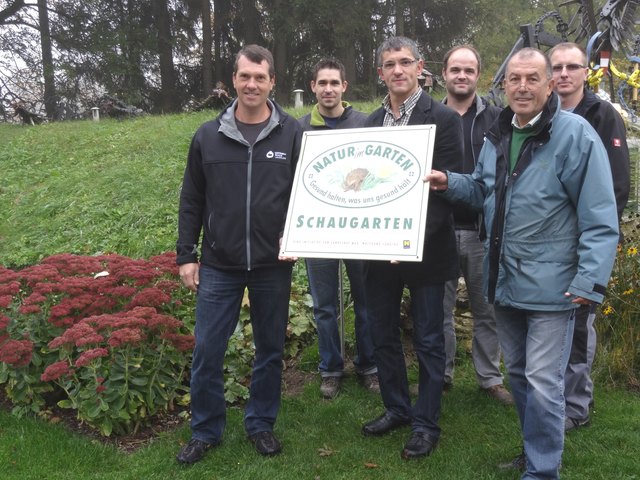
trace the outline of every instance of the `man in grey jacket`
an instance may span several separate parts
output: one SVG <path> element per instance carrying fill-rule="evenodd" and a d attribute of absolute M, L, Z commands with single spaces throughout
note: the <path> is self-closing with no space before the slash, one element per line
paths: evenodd
<path fill-rule="evenodd" d="M 471 354 L 479 386 L 487 395 L 503 405 L 513 405 L 512 396 L 504 386 L 500 366 L 501 356 L 493 307 L 485 301 L 482 286 L 483 282 L 482 265 L 484 249 L 481 237 L 485 232 L 480 227 L 481 215 L 466 206 L 456 204 L 453 210 L 460 268 L 464 278 L 473 320 L 472 349 Z M 460 45 L 449 50 L 444 56 L 442 74 L 447 92 L 443 103 L 457 112 L 462 117 L 464 141 L 463 173 L 473 172 L 487 132 L 502 110 L 488 103 L 475 93 L 481 69 L 480 55 L 472 45 Z M 454 363 L 456 348 L 456 338 L 454 320 L 458 279 L 445 282 L 444 309 L 444 325 L 446 364 L 445 371 L 445 389 L 453 385 Z"/>
<path fill-rule="evenodd" d="M 564 440 L 564 375 L 571 347 L 575 308 L 581 305 L 601 302 L 614 261 L 618 239 L 618 230 L 614 192 L 606 152 L 596 132 L 583 118 L 563 111 L 553 88 L 551 63 L 540 50 L 525 48 L 515 53 L 508 61 L 504 85 L 509 107 L 505 108 L 490 130 L 473 175 L 434 171 L 425 177 L 431 189 L 453 202 L 463 202 L 484 213 L 488 252 L 485 261 L 485 293 L 494 306 L 498 331 L 523 436 L 523 453 L 503 467 L 523 469 L 525 479 L 558 479 Z"/>

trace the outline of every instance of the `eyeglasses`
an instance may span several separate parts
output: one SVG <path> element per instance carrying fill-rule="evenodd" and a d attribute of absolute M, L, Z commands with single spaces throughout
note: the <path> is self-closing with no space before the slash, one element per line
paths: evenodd
<path fill-rule="evenodd" d="M 401 61 L 395 62 L 390 61 L 382 64 L 381 67 L 384 70 L 390 71 L 394 69 L 395 69 L 396 65 L 401 65 L 399 66 L 403 69 L 407 69 L 417 62 L 417 60 L 415 59 L 402 59 Z"/>
<path fill-rule="evenodd" d="M 585 66 L 578 64 L 558 64 L 552 66 L 552 71 L 555 73 L 560 73 L 566 68 L 568 72 L 573 72 L 586 68 Z"/>

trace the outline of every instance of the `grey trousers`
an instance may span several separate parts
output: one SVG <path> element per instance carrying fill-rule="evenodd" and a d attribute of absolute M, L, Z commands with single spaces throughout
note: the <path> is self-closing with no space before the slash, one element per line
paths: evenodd
<path fill-rule="evenodd" d="M 594 324 L 595 316 L 595 310 L 588 305 L 583 305 L 577 309 L 575 317 L 575 324 L 569 361 L 565 374 L 565 384 L 566 416 L 575 419 L 586 419 L 589 415 L 589 409 L 593 399 L 593 382 L 591 378 L 591 371 L 594 359 L 596 347 L 596 332 Z"/>
<path fill-rule="evenodd" d="M 473 318 L 472 351 L 472 359 L 476 373 L 478 383 L 481 388 L 486 388 L 503 383 L 503 377 L 500 371 L 500 364 L 501 352 L 496 329 L 496 325 L 493 307 L 485 301 L 483 290 L 483 273 L 482 268 L 484 253 L 483 243 L 479 240 L 477 231 L 456 229 L 456 238 L 461 272 L 465 280 L 469 298 L 470 307 Z M 456 349 L 456 340 L 454 322 L 454 314 L 458 280 L 446 282 L 443 306 L 444 310 L 444 326 L 446 365 L 445 370 L 445 383 L 453 383 L 454 364 Z"/>

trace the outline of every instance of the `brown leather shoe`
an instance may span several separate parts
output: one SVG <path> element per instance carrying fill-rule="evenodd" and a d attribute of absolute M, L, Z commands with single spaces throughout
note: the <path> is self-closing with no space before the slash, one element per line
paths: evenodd
<path fill-rule="evenodd" d="M 512 396 L 508 390 L 501 384 L 499 384 L 483 389 L 482 389 L 487 395 L 495 400 L 501 404 L 506 406 L 510 406 L 514 405 L 514 401 Z"/>
<path fill-rule="evenodd" d="M 564 429 L 565 433 L 581 428 L 586 427 L 590 425 L 590 417 L 588 416 L 585 418 L 572 418 L 567 416 L 565 419 Z"/>
<path fill-rule="evenodd" d="M 332 399 L 336 397 L 340 391 L 342 379 L 338 376 L 328 376 L 326 377 L 322 377 L 321 381 L 320 390 L 322 397 L 326 399 Z"/>
<path fill-rule="evenodd" d="M 376 394 L 380 394 L 380 388 L 379 381 L 377 373 L 370 373 L 372 374 L 361 375 L 361 380 L 363 387 L 370 392 Z"/>
<path fill-rule="evenodd" d="M 523 450 L 521 453 L 511 460 L 507 462 L 498 465 L 498 469 L 503 470 L 514 470 L 522 472 L 526 471 L 527 463 L 526 456 Z"/>

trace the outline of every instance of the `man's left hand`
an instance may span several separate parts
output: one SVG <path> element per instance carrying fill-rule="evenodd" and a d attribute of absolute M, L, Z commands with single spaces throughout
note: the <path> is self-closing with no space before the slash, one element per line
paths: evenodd
<path fill-rule="evenodd" d="M 571 301 L 571 303 L 583 305 L 590 305 L 594 303 L 593 301 L 579 296 L 575 296 L 568 292 L 565 292 L 565 297 L 574 297 Z"/>

